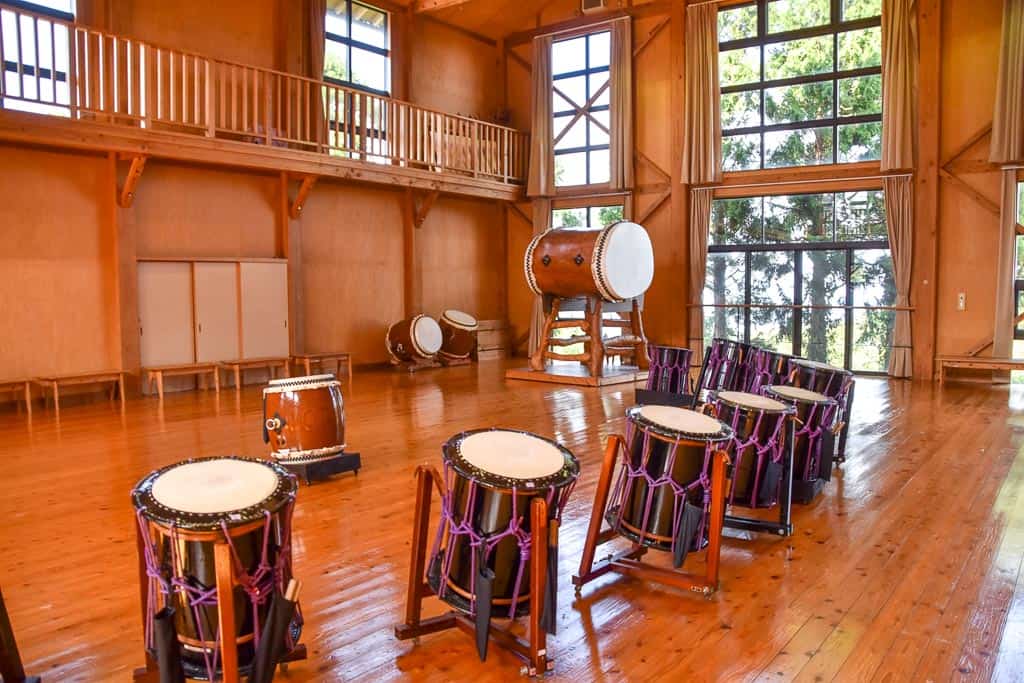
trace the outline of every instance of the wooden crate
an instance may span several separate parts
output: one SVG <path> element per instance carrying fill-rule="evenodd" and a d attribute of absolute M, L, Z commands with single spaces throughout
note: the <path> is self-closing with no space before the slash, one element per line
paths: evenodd
<path fill-rule="evenodd" d="M 499 359 L 507 357 L 510 345 L 508 325 L 506 321 L 496 320 L 484 320 L 478 321 L 477 344 L 477 360 L 488 360 Z"/>

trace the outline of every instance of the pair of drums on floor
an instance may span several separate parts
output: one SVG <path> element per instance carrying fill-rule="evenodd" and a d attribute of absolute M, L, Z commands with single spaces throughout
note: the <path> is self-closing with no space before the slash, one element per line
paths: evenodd
<path fill-rule="evenodd" d="M 444 312 L 439 321 L 422 314 L 395 323 L 389 327 L 386 336 L 386 347 L 392 356 L 403 362 L 429 361 L 439 356 L 444 360 L 460 360 L 468 358 L 476 346 L 476 335 L 479 325 L 477 320 L 467 313 L 451 309 Z"/>

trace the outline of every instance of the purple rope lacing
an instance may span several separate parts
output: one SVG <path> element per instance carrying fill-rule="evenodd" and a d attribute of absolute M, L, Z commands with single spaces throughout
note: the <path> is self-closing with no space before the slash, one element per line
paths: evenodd
<path fill-rule="evenodd" d="M 610 508 L 619 507 L 613 528 L 621 533 L 624 506 L 630 495 L 637 479 L 644 478 L 648 487 L 644 504 L 644 513 L 640 529 L 641 534 L 646 536 L 647 525 L 655 491 L 662 486 L 669 486 L 674 494 L 671 551 L 675 551 L 688 492 L 699 487 L 703 490 L 702 512 L 695 538 L 703 538 L 705 526 L 708 522 L 711 493 L 711 482 L 708 474 L 711 458 L 715 450 L 711 441 L 706 444 L 704 462 L 700 476 L 689 484 L 683 485 L 675 481 L 671 475 L 680 441 L 669 441 L 669 451 L 662 474 L 656 478 L 651 476 L 646 469 L 651 453 L 651 432 L 643 431 L 643 446 L 640 461 L 637 467 L 632 467 L 631 452 L 636 432 L 636 425 L 629 420 L 625 442 L 620 441 L 619 453 L 622 465 L 610 499 Z M 625 443 L 630 444 L 630 449 L 626 450 Z"/>
<path fill-rule="evenodd" d="M 282 539 L 278 555 L 273 566 L 268 563 L 269 541 L 271 537 L 273 514 L 265 510 L 261 556 L 255 572 L 249 573 L 243 566 L 235 548 L 226 523 L 222 521 L 221 528 L 232 555 L 236 579 L 251 601 L 254 629 L 254 647 L 258 647 L 260 636 L 259 609 L 273 593 L 274 586 L 283 591 L 284 578 L 291 566 L 290 528 L 294 505 L 293 501 L 282 508 Z M 137 517 L 143 540 L 143 552 L 149 584 L 147 591 L 145 638 L 148 649 L 153 647 L 153 621 L 155 614 L 157 590 L 167 597 L 173 590 L 182 594 L 192 611 L 201 642 L 209 642 L 203 624 L 202 609 L 217 606 L 217 585 L 204 589 L 193 586 L 188 577 L 175 575 L 168 581 L 164 578 L 156 551 L 150 540 L 147 524 L 141 510 L 137 510 Z M 202 647 L 204 662 L 210 681 L 214 680 L 219 658 L 221 637 L 218 627 L 212 652 Z M 179 539 L 177 525 L 172 525 L 170 534 L 171 568 L 181 566 L 177 553 Z M 290 630 L 287 630 L 286 644 L 289 649 L 293 646 Z"/>
<path fill-rule="evenodd" d="M 472 521 L 479 488 L 475 481 L 469 480 L 469 489 L 462 515 L 462 522 L 456 524 L 453 505 L 454 480 L 457 474 L 446 461 L 443 468 L 444 490 L 442 494 L 441 518 L 432 548 L 431 557 L 435 558 L 443 552 L 437 596 L 443 598 L 448 589 L 446 580 L 454 552 L 454 536 L 467 536 L 472 550 L 470 554 L 471 569 L 470 586 L 470 615 L 476 615 L 476 597 L 475 582 L 478 571 L 477 562 L 482 547 L 485 567 L 496 546 L 507 537 L 515 537 L 519 550 L 519 561 L 510 604 L 508 618 L 514 618 L 522 585 L 524 570 L 530 558 L 532 543 L 531 532 L 523 528 L 524 516 L 531 513 L 527 510 L 520 516 L 518 509 L 518 489 L 512 486 L 512 510 L 508 527 L 499 533 L 483 535 L 473 528 Z M 545 495 L 549 513 L 553 508 L 555 512 L 553 519 L 560 521 L 561 513 L 575 484 L 574 481 L 560 490 L 553 486 L 549 487 Z M 446 528 L 449 535 L 447 547 L 442 550 L 440 544 Z"/>
<path fill-rule="evenodd" d="M 757 461 L 754 468 L 754 481 L 751 489 L 749 502 L 740 503 L 752 508 L 760 507 L 757 494 L 760 488 L 762 473 L 766 465 L 764 457 L 769 456 L 772 463 L 781 463 L 783 456 L 783 444 L 780 438 L 786 419 L 784 414 L 777 420 L 773 431 L 764 443 L 759 443 L 760 426 L 766 414 L 762 409 L 758 411 L 750 437 L 744 441 L 740 439 L 738 426 L 743 413 L 740 409 L 730 405 L 733 413 L 730 425 L 734 431 L 730 441 L 733 448 L 733 472 L 738 472 L 746 455 L 746 450 L 751 444 L 755 446 Z M 722 400 L 715 400 L 714 405 L 717 414 L 721 415 Z M 735 504 L 736 490 L 734 486 L 730 493 L 729 504 Z M 765 505 L 770 508 L 776 501 L 774 497 Z"/>
<path fill-rule="evenodd" d="M 822 442 L 821 436 L 834 419 L 839 404 L 813 404 L 799 428 L 794 435 L 794 444 L 802 436 L 807 436 L 807 454 L 802 473 L 794 473 L 804 481 L 811 481 L 818 478 L 817 474 L 819 467 Z M 811 472 L 816 474 L 812 477 Z"/>
<path fill-rule="evenodd" d="M 649 372 L 646 389 L 676 393 L 684 393 L 686 389 L 686 381 L 689 376 L 692 352 L 685 348 L 648 344 Z"/>

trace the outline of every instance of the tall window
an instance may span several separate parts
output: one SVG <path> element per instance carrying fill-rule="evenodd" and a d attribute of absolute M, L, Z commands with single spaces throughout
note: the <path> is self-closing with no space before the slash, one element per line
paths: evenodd
<path fill-rule="evenodd" d="M 610 31 L 602 31 L 554 42 L 552 48 L 554 161 L 555 169 L 555 183 L 557 187 L 607 184 L 610 178 L 609 134 L 610 128 Z"/>
<path fill-rule="evenodd" d="M 353 0 L 328 0 L 325 27 L 324 79 L 337 84 L 353 86 L 382 95 L 389 95 L 390 89 L 389 18 L 387 12 Z"/>
<path fill-rule="evenodd" d="M 724 171 L 857 162 L 881 158 L 881 0 L 758 0 L 749 4 L 719 9 L 718 20 Z"/>
<path fill-rule="evenodd" d="M 894 315 L 891 310 L 871 310 L 875 306 L 892 306 L 895 300 L 895 286 L 885 220 L 884 196 L 881 190 L 724 199 L 713 202 L 704 302 L 705 342 L 716 336 L 732 338 L 862 372 L 884 372 L 889 358 Z"/>
<path fill-rule="evenodd" d="M 4 108 L 69 117 L 70 93 L 68 72 L 70 60 L 70 36 L 66 25 L 42 18 L 37 21 L 27 15 L 21 15 L 20 21 L 13 11 L 0 9 L 0 62 L 5 96 L 0 103 Z M 7 0 L 12 7 L 61 21 L 75 22 L 75 0 Z"/>
<path fill-rule="evenodd" d="M 1016 239 L 1016 267 L 1014 287 L 1015 315 L 1020 321 L 1014 327 L 1013 358 L 1024 358 L 1024 306 L 1024 235 L 1018 232 Z M 1024 223 L 1024 182 L 1019 182 L 1017 186 L 1017 213 L 1018 231 Z M 1024 373 L 1014 373 L 1015 379 L 1024 382 Z"/>

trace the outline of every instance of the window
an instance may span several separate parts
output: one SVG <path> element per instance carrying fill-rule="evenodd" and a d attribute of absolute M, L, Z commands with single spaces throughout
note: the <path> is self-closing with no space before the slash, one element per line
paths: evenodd
<path fill-rule="evenodd" d="M 328 0 L 325 27 L 324 80 L 338 84 L 352 86 L 382 95 L 389 95 L 390 87 L 389 18 L 386 12 L 352 0 Z"/>
<path fill-rule="evenodd" d="M 623 219 L 623 205 L 596 206 L 588 206 L 575 208 L 553 209 L 552 214 L 552 227 L 557 228 L 592 227 L 605 227 Z"/>
<path fill-rule="evenodd" d="M 611 35 L 608 30 L 554 42 L 552 48 L 552 63 L 553 91 L 552 96 L 555 185 L 559 187 L 607 184 L 610 178 L 609 134 L 610 128 L 610 84 L 609 80 Z"/>
<path fill-rule="evenodd" d="M 71 22 L 75 20 L 75 0 L 17 0 L 13 2 L 7 0 L 9 7 L 0 11 L 0 49 L 2 53 L 2 76 L 4 80 L 2 107 L 15 110 L 70 117 L 70 91 L 68 74 L 70 61 L 70 34 L 67 26 L 59 21 Z M 14 10 L 35 13 L 58 21 L 43 19 L 36 20 L 29 14 L 16 14 Z"/>
<path fill-rule="evenodd" d="M 888 363 L 894 317 L 893 311 L 873 307 L 894 305 L 895 287 L 885 219 L 884 198 L 881 190 L 723 199 L 713 201 L 704 302 L 705 342 L 716 336 L 737 339 L 861 372 L 884 372 Z"/>
<path fill-rule="evenodd" d="M 724 171 L 845 163 L 879 159 L 881 144 L 881 0 L 761 0 L 748 4 L 718 10 L 720 80 Z"/>
<path fill-rule="evenodd" d="M 1013 358 L 1024 358 L 1024 311 L 1024 235 L 1018 233 L 1016 240 L 1016 263 L 1014 287 L 1015 316 L 1019 321 L 1014 327 Z M 1018 231 L 1020 225 L 1024 225 L 1024 182 L 1019 182 L 1017 186 L 1017 213 Z M 1024 373 L 1014 373 L 1015 377 L 1021 377 L 1024 381 Z"/>

